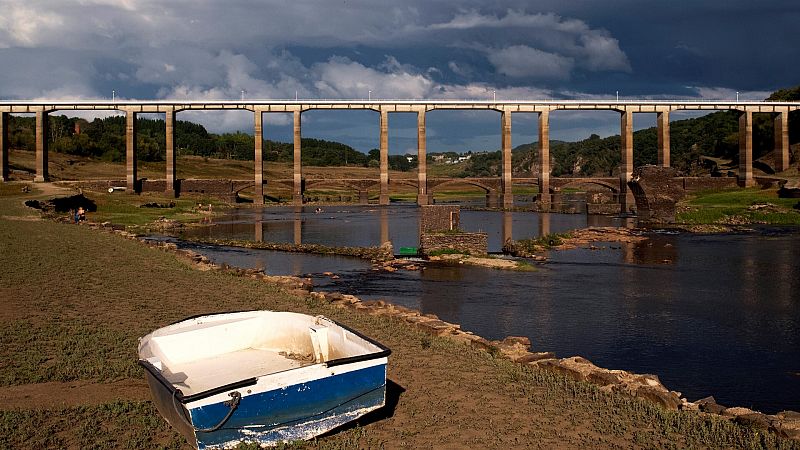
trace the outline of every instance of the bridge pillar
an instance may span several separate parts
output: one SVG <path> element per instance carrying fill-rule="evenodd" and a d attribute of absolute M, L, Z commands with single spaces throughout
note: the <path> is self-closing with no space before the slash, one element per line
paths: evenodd
<path fill-rule="evenodd" d="M 417 135 L 418 139 L 418 192 L 417 201 L 418 205 L 426 205 L 430 204 L 432 199 L 430 197 L 427 188 L 427 175 L 426 152 L 425 108 L 417 111 L 417 117 L 418 121 L 417 125 L 418 131 Z"/>
<path fill-rule="evenodd" d="M 743 111 L 739 117 L 739 159 L 738 184 L 743 187 L 749 187 L 755 184 L 752 171 L 752 120 L 753 116 L 752 111 Z"/>
<path fill-rule="evenodd" d="M 777 162 L 776 171 L 781 172 L 789 169 L 790 160 L 789 155 L 789 135 L 788 118 L 789 114 L 788 109 L 778 112 L 774 119 L 774 129 L 775 151 Z"/>
<path fill-rule="evenodd" d="M 511 125 L 512 111 L 504 110 L 501 114 L 502 167 L 502 186 L 503 208 L 511 208 L 514 206 L 513 193 L 512 170 L 511 131 Z"/>
<path fill-rule="evenodd" d="M 538 123 L 539 155 L 539 169 L 538 179 L 539 197 L 540 206 L 547 209 L 551 203 L 550 190 L 550 157 L 549 124 L 549 110 L 544 110 L 539 113 Z"/>
<path fill-rule="evenodd" d="M 34 179 L 35 182 L 45 182 L 49 181 L 48 159 L 48 113 L 45 111 L 36 111 L 36 128 L 35 132 L 36 154 L 36 175 Z"/>
<path fill-rule="evenodd" d="M 301 151 L 301 111 L 295 110 L 293 116 L 293 140 L 294 144 L 293 153 L 293 205 L 303 205 L 303 189 L 302 174 Z"/>
<path fill-rule="evenodd" d="M 388 154 L 388 111 L 381 108 L 380 113 L 380 168 L 380 190 L 379 205 L 389 205 L 389 193 Z"/>
<path fill-rule="evenodd" d="M 657 113 L 657 155 L 658 165 L 662 167 L 670 167 L 670 136 L 669 111 L 662 111 Z"/>
<path fill-rule="evenodd" d="M 168 195 L 178 197 L 176 173 L 176 161 L 174 135 L 174 129 L 175 113 L 174 108 L 165 112 L 165 141 L 166 163 L 166 182 L 165 193 Z"/>
<path fill-rule="evenodd" d="M 137 186 L 138 182 L 137 173 L 137 153 L 136 130 L 136 113 L 132 110 L 126 110 L 126 193 L 133 194 L 137 193 Z"/>
<path fill-rule="evenodd" d="M 0 181 L 5 182 L 10 180 L 9 159 L 9 142 L 8 137 L 9 113 L 5 112 L 0 112 Z"/>
<path fill-rule="evenodd" d="M 253 202 L 257 205 L 264 205 L 263 178 L 263 111 L 257 108 L 254 112 L 254 193 Z"/>
<path fill-rule="evenodd" d="M 621 143 L 622 161 L 620 167 L 619 174 L 620 184 L 619 197 L 621 212 L 628 213 L 635 204 L 635 199 L 627 184 L 631 179 L 633 168 L 633 112 L 626 109 L 621 112 Z"/>

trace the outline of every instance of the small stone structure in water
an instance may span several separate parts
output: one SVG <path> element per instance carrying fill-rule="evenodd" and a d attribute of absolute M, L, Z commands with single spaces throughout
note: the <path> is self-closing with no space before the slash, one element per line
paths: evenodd
<path fill-rule="evenodd" d="M 420 238 L 419 253 L 423 255 L 428 256 L 434 253 L 451 251 L 476 256 L 486 255 L 488 251 L 488 237 L 486 233 L 467 233 L 459 229 L 460 217 L 460 205 L 425 205 L 421 207 L 420 222 Z"/>
<path fill-rule="evenodd" d="M 650 165 L 636 167 L 628 184 L 635 198 L 638 219 L 640 223 L 671 223 L 675 222 L 676 203 L 686 195 L 682 180 L 678 176 L 677 170 L 673 168 Z"/>

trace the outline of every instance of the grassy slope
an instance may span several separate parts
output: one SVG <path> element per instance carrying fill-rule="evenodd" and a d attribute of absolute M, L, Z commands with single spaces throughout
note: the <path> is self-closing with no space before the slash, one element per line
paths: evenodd
<path fill-rule="evenodd" d="M 800 203 L 799 199 L 779 198 L 775 189 L 762 190 L 756 187 L 746 189 L 736 189 L 700 192 L 690 196 L 683 201 L 676 217 L 677 222 L 688 224 L 726 224 L 749 223 L 763 223 L 781 225 L 800 225 L 800 210 L 794 209 L 794 205 Z M 757 209 L 752 206 L 766 204 L 773 205 L 766 208 Z"/>
<path fill-rule="evenodd" d="M 598 389 L 558 376 L 531 370 L 441 338 L 430 338 L 401 322 L 340 309 L 283 293 L 269 284 L 216 272 L 199 272 L 167 253 L 82 226 L 20 219 L 31 213 L 21 206 L 18 185 L 0 186 L 0 298 L 4 299 L 0 317 L 0 448 L 51 447 L 105 448 L 115 446 L 132 448 L 175 447 L 186 446 L 157 415 L 149 403 L 111 396 L 98 406 L 12 410 L 3 407 L 3 386 L 51 381 L 87 380 L 100 385 L 115 380 L 143 377 L 135 362 L 137 338 L 156 328 L 189 315 L 241 309 L 279 309 L 326 315 L 355 327 L 393 348 L 388 377 L 404 389 L 391 417 L 377 418 L 311 443 L 318 448 L 399 447 L 505 448 L 530 446 L 675 448 L 693 446 L 761 448 L 765 447 L 800 448 L 797 443 L 789 443 L 733 425 L 720 419 L 665 411 L 644 402 L 602 393 Z"/>

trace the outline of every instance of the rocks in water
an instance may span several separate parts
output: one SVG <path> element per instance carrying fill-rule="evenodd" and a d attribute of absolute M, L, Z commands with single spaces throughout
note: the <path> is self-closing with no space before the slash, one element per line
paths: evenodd
<path fill-rule="evenodd" d="M 657 223 L 671 223 L 675 222 L 676 203 L 685 196 L 685 191 L 681 180 L 677 178 L 678 173 L 676 169 L 669 167 L 663 167 L 651 165 L 636 167 L 628 184 L 635 198 L 638 218 L 640 222 Z"/>

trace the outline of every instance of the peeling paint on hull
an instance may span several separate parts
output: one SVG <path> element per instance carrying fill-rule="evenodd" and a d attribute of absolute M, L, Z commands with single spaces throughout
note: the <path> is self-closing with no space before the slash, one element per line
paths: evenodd
<path fill-rule="evenodd" d="M 265 445 L 275 445 L 281 442 L 309 439 L 327 432 L 385 405 L 385 383 L 386 365 L 372 367 L 244 397 L 238 409 L 222 429 L 209 433 L 197 432 L 196 436 L 198 448 L 225 448 L 234 447 L 241 442 L 255 442 Z M 219 403 L 193 409 L 191 404 L 187 404 L 194 426 L 200 428 L 211 426 L 227 413 L 228 407 Z"/>

